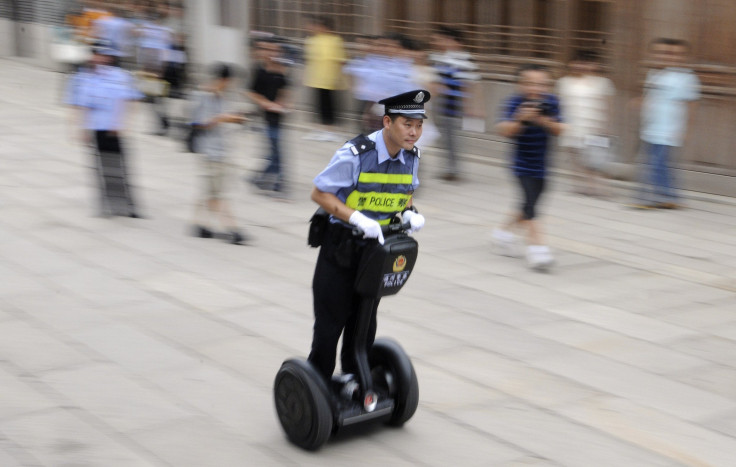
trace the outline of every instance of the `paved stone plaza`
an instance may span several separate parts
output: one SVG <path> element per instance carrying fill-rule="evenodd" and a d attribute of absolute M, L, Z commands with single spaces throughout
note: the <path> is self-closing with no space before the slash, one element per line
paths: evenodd
<path fill-rule="evenodd" d="M 464 160 L 465 182 L 453 185 L 439 180 L 438 150 L 426 149 L 416 204 L 427 219 L 426 229 L 417 234 L 421 252 L 414 275 L 400 294 L 382 301 L 378 334 L 396 337 L 412 357 L 420 382 L 420 405 L 415 417 L 402 429 L 366 428 L 331 441 L 316 453 L 306 453 L 287 443 L 276 418 L 271 392 L 274 375 L 284 358 L 307 355 L 311 337 L 311 278 L 317 251 L 306 246 L 307 221 L 316 207 L 309 199 L 312 177 L 325 165 L 338 145 L 302 141 L 308 115 L 294 114 L 286 139 L 292 200 L 288 203 L 257 194 L 240 179 L 262 163 L 262 135 L 234 127 L 232 197 L 237 215 L 254 241 L 243 247 L 188 236 L 188 224 L 198 187 L 196 156 L 180 152 L 180 141 L 149 135 L 150 108 L 141 105 L 131 122 L 128 144 L 135 183 L 145 219 L 93 217 L 95 189 L 87 151 L 78 142 L 69 109 L 59 105 L 61 75 L 13 61 L 0 60 L 0 466 L 129 466 L 220 467 L 285 465 L 572 466 L 733 466 L 736 449 L 736 203 L 731 199 L 687 193 L 686 211 L 634 211 L 623 207 L 630 187 L 617 183 L 617 198 L 607 200 L 574 196 L 564 175 L 555 175 L 541 211 L 558 264 L 550 274 L 531 272 L 522 260 L 493 255 L 488 236 L 515 201 L 515 188 L 501 163 L 506 144 L 489 142 L 488 155 L 476 155 Z"/>

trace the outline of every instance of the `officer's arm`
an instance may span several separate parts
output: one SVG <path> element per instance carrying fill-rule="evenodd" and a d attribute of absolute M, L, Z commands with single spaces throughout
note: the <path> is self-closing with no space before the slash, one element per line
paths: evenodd
<path fill-rule="evenodd" d="M 354 209 L 350 208 L 346 205 L 335 195 L 331 193 L 322 191 L 315 187 L 314 187 L 311 194 L 311 199 L 319 205 L 330 214 L 339 219 L 346 222 L 349 222 L 350 217 L 355 211 Z"/>

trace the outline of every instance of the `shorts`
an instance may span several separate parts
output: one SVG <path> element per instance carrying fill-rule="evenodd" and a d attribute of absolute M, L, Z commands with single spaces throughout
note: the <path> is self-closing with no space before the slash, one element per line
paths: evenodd
<path fill-rule="evenodd" d="M 207 158 L 202 158 L 205 197 L 209 200 L 224 199 L 224 193 L 225 181 L 227 170 L 226 162 L 219 160 L 215 160 Z"/>
<path fill-rule="evenodd" d="M 523 194 L 523 199 L 521 208 L 523 220 L 530 220 L 536 218 L 536 205 L 544 189 L 545 183 L 545 179 L 543 178 L 524 176 L 520 176 L 518 177 Z"/>

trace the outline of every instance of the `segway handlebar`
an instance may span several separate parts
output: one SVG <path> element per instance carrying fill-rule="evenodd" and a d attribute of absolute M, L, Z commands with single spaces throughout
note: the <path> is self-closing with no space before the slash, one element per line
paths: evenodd
<path fill-rule="evenodd" d="M 410 221 L 402 221 L 399 213 L 393 219 L 391 223 L 381 226 L 382 232 L 385 236 L 389 234 L 401 233 L 405 233 L 411 228 Z M 364 231 L 356 226 L 351 226 L 353 236 L 358 237 L 364 237 Z"/>

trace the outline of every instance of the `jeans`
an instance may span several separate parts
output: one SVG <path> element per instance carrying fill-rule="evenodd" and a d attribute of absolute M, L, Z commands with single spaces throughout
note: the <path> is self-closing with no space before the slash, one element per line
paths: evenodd
<path fill-rule="evenodd" d="M 642 181 L 638 196 L 641 200 L 654 203 L 671 202 L 675 202 L 678 198 L 675 178 L 671 162 L 671 154 L 673 146 L 658 144 L 645 143 L 646 147 L 647 163 L 642 177 Z"/>
<path fill-rule="evenodd" d="M 280 137 L 280 125 L 276 124 L 268 124 L 266 130 L 266 134 L 269 142 L 270 150 L 266 167 L 262 170 L 262 177 L 274 174 L 275 178 L 273 189 L 278 191 L 282 188 L 281 185 L 283 180 L 283 176 L 281 164 Z"/>

